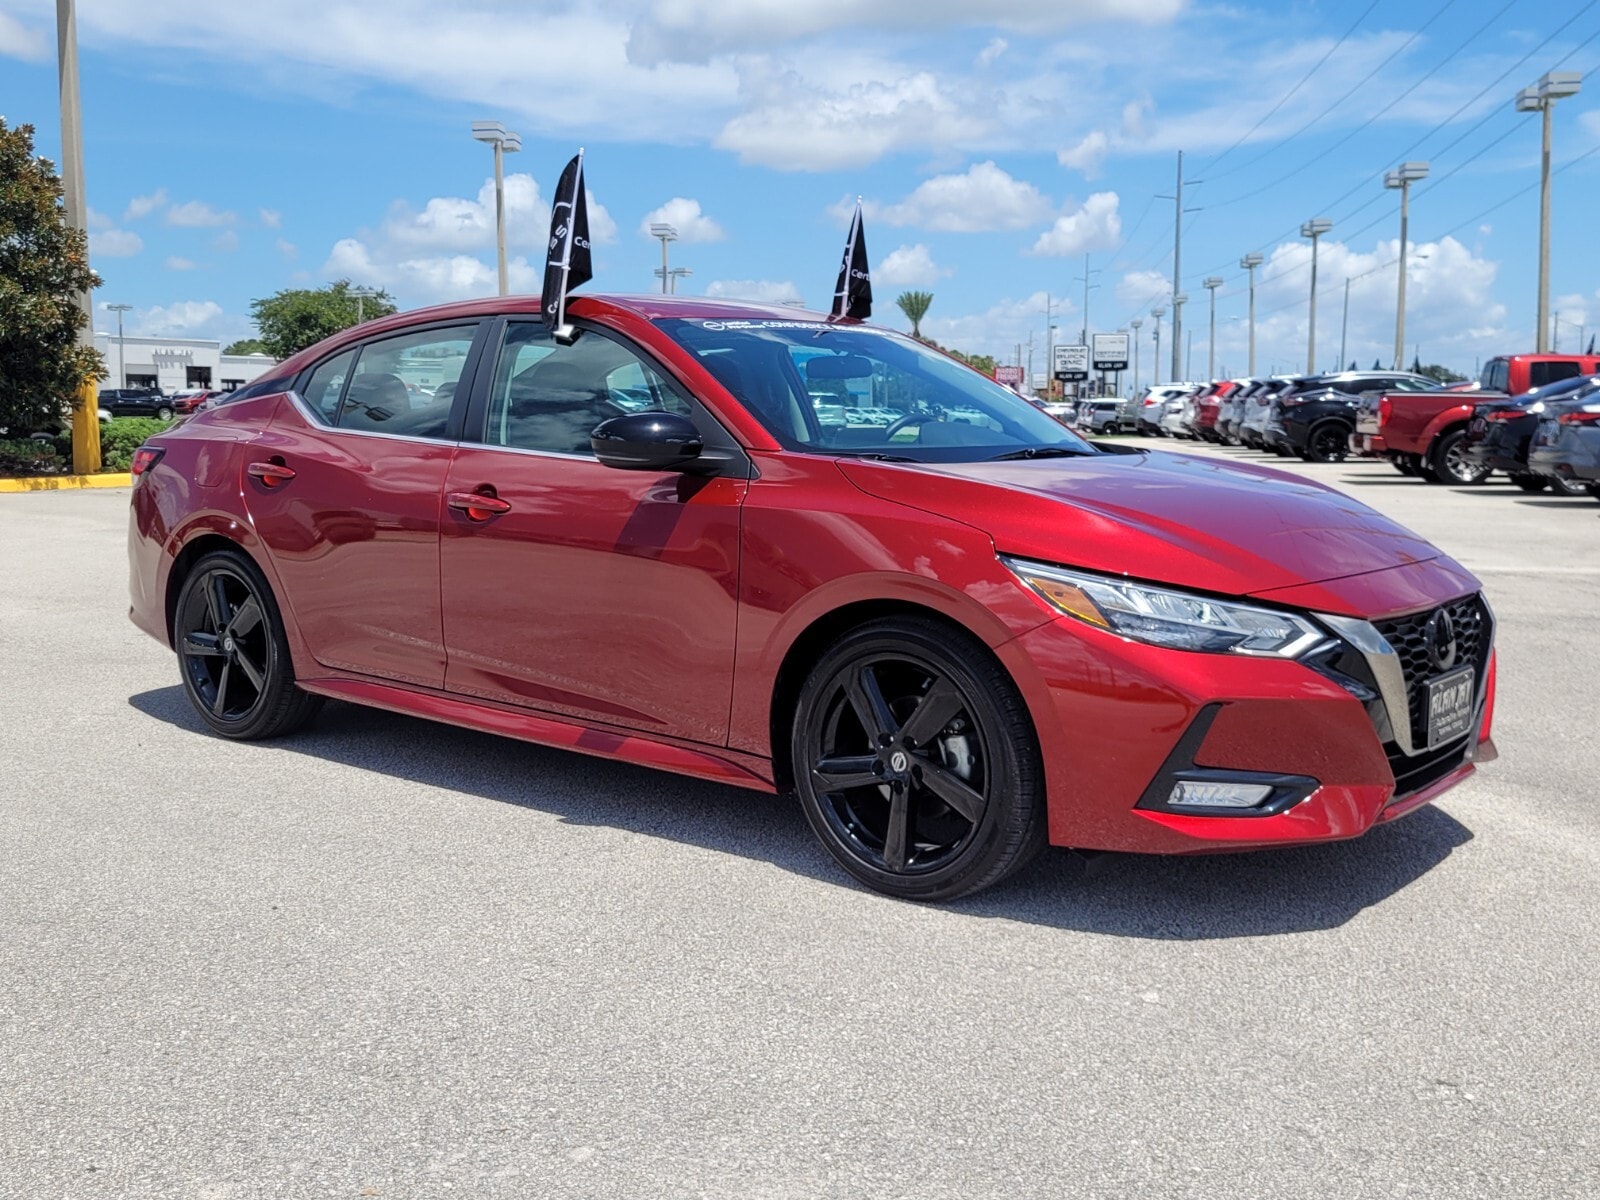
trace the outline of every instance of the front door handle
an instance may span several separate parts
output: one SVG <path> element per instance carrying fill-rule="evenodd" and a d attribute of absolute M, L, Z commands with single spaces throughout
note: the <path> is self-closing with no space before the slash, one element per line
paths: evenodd
<path fill-rule="evenodd" d="M 250 463 L 245 470 L 250 476 L 260 479 L 266 487 L 273 488 L 296 478 L 296 471 L 286 465 L 280 459 L 275 461 Z"/>
<path fill-rule="evenodd" d="M 510 511 L 512 507 L 510 503 L 493 494 L 492 490 L 484 491 L 452 492 L 447 495 L 447 502 L 450 507 L 462 511 L 473 521 L 481 522 Z"/>

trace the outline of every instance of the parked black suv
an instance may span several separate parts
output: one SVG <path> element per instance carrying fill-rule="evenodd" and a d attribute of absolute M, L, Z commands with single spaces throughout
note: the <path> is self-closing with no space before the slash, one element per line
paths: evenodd
<path fill-rule="evenodd" d="M 1349 437 L 1355 432 L 1357 411 L 1362 396 L 1371 393 L 1436 390 L 1441 386 L 1433 379 L 1408 373 L 1367 371 L 1340 373 L 1304 378 L 1275 402 L 1280 407 L 1283 439 L 1290 451 L 1311 462 L 1340 462 L 1347 456 Z"/>
<path fill-rule="evenodd" d="M 1533 474 L 1529 468 L 1530 444 L 1541 419 L 1554 403 L 1580 399 L 1593 399 L 1600 391 L 1600 376 L 1580 376 L 1558 381 L 1519 396 L 1480 402 L 1475 407 L 1465 437 L 1465 455 L 1468 462 L 1487 471 L 1499 470 L 1505 473 L 1513 484 L 1527 492 L 1538 492 L 1550 487 L 1565 495 L 1583 495 L 1589 490 L 1583 481 Z"/>
<path fill-rule="evenodd" d="M 99 395 L 99 406 L 109 412 L 112 417 L 137 416 L 154 416 L 163 420 L 171 420 L 175 411 L 171 399 L 162 394 L 159 389 L 147 388 L 118 388 L 100 390 Z"/>

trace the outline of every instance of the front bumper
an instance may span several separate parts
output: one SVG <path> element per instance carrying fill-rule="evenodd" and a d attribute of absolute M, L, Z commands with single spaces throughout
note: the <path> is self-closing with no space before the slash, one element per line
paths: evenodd
<path fill-rule="evenodd" d="M 1061 617 L 1001 647 L 1002 657 L 1027 697 L 1039 738 L 1048 783 L 1050 842 L 1075 848 L 1148 853 L 1200 853 L 1349 839 L 1420 806 L 1471 774 L 1476 761 L 1494 756 L 1486 718 L 1492 707 L 1492 617 L 1483 642 L 1473 727 L 1462 739 L 1429 752 L 1413 746 L 1414 687 L 1408 688 L 1399 660 L 1365 621 L 1317 618 L 1339 632 L 1338 653 L 1316 666 L 1296 661 L 1192 653 L 1149 647 Z M 1306 783 L 1279 811 L 1214 815 L 1174 810 L 1159 803 L 1186 767 L 1244 774 L 1292 788 L 1296 780 Z"/>

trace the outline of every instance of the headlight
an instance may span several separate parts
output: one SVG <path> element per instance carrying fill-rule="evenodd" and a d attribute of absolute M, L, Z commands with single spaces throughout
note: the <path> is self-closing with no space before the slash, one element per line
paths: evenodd
<path fill-rule="evenodd" d="M 1307 619 L 1291 613 L 1060 568 L 1024 560 L 1002 557 L 1003 564 L 1025 585 L 1061 613 L 1110 632 L 1152 645 L 1195 651 L 1295 658 L 1327 640 L 1327 635 Z"/>

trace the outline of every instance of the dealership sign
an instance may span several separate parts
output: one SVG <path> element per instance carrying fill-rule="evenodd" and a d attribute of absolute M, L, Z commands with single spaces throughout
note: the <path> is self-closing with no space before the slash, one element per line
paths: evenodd
<path fill-rule="evenodd" d="M 1055 345 L 1053 349 L 1053 375 L 1056 380 L 1066 382 L 1087 380 L 1089 373 L 1089 347 L 1080 345 Z"/>
<path fill-rule="evenodd" d="M 1093 366 L 1098 370 L 1121 371 L 1129 366 L 1129 336 L 1125 333 L 1093 334 Z"/>
<path fill-rule="evenodd" d="M 994 377 L 998 383 L 1009 386 L 1020 385 L 1023 381 L 1025 376 L 1024 367 L 1012 365 L 999 365 L 995 368 Z"/>

